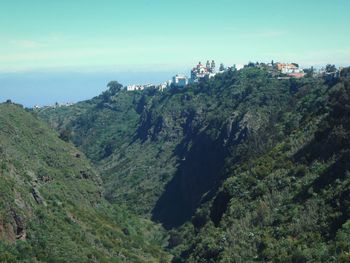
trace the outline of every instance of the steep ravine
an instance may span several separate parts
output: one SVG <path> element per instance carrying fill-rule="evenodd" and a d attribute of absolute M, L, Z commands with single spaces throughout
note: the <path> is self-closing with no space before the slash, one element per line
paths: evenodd
<path fill-rule="evenodd" d="M 349 189 L 348 145 L 349 125 L 349 69 L 344 69 L 339 77 L 331 81 L 310 77 L 302 79 L 278 80 L 263 70 L 255 68 L 246 68 L 239 71 L 230 71 L 183 89 L 173 89 L 163 92 L 152 90 L 129 92 L 122 90 L 108 90 L 96 98 L 67 108 L 47 109 L 38 112 L 39 116 L 48 122 L 86 154 L 101 173 L 106 197 L 111 203 L 124 204 L 131 211 L 160 223 L 170 231 L 169 248 L 174 255 L 174 262 L 346 262 L 350 248 L 348 241 L 349 233 L 348 193 Z"/>
<path fill-rule="evenodd" d="M 292 98 L 291 90 L 288 83 L 270 79 L 266 72 L 254 68 L 238 72 L 228 72 L 212 80 L 181 90 L 174 89 L 163 93 L 150 90 L 135 92 L 121 91 L 117 92 L 107 91 L 97 98 L 62 109 L 51 109 L 39 111 L 40 116 L 61 132 L 69 130 L 70 138 L 95 164 L 102 175 L 107 199 L 114 203 L 124 203 L 134 212 L 147 216 L 169 228 L 179 226 L 191 218 L 203 198 L 214 193 L 227 174 L 225 162 L 227 156 L 239 161 L 245 148 L 250 147 L 255 143 L 255 152 L 263 151 L 275 144 L 279 138 L 270 138 L 269 145 L 264 145 L 256 139 L 264 140 L 262 133 L 270 134 L 272 118 L 278 118 L 277 114 L 287 108 Z"/>

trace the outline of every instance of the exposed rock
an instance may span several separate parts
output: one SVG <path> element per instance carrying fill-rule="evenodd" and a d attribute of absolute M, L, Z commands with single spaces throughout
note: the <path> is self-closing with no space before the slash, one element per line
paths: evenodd
<path fill-rule="evenodd" d="M 123 228 L 122 232 L 123 230 L 123 232 L 126 236 L 130 235 L 130 231 L 126 228 Z"/>
<path fill-rule="evenodd" d="M 90 173 L 87 171 L 80 171 L 80 174 L 82 179 L 86 179 L 90 178 Z"/>
<path fill-rule="evenodd" d="M 15 222 L 15 229 L 16 239 L 19 240 L 24 240 L 26 239 L 26 235 L 25 222 L 24 218 L 16 213 L 17 212 L 13 211 L 13 218 Z"/>
<path fill-rule="evenodd" d="M 46 175 L 47 176 L 42 176 L 40 179 L 42 182 L 47 183 L 53 180 L 52 179 L 50 176 Z"/>
<path fill-rule="evenodd" d="M 42 204 L 44 204 L 44 200 L 39 193 L 37 189 L 33 188 L 32 189 L 32 193 L 33 197 L 37 203 L 41 205 Z"/>

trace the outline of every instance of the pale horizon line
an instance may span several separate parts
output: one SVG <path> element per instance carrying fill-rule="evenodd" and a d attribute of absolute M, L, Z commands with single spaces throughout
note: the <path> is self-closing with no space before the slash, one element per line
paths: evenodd
<path fill-rule="evenodd" d="M 198 61 L 194 61 L 191 66 L 188 62 L 181 64 L 163 64 L 155 63 L 134 65 L 130 64 L 120 65 L 93 66 L 89 66 L 45 67 L 28 67 L 10 68 L 0 67 L 0 74 L 19 74 L 42 73 L 76 73 L 80 74 L 97 73 L 136 73 L 159 72 L 180 71 L 184 72 L 189 70 L 198 63 Z M 226 66 L 241 65 L 245 65 L 250 62 L 269 63 L 273 60 L 274 62 L 291 63 L 298 63 L 301 68 L 311 68 L 309 67 L 320 68 L 325 67 L 328 63 L 339 67 L 346 67 L 350 66 L 350 63 L 338 62 L 340 63 L 328 62 L 323 63 L 321 62 L 307 62 L 299 63 L 298 60 L 276 60 L 272 59 L 269 61 L 249 60 L 245 63 L 241 62 L 237 63 L 225 63 L 218 61 L 216 61 L 218 65 L 222 63 Z M 205 63 L 206 59 L 201 62 Z"/>

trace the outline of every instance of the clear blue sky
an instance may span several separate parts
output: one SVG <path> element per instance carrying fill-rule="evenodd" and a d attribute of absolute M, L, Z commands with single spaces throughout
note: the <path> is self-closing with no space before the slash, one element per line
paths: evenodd
<path fill-rule="evenodd" d="M 16 72 L 20 79 L 22 72 L 40 74 L 44 80 L 47 73 L 67 76 L 67 72 L 92 72 L 94 76 L 98 73 L 115 72 L 139 71 L 168 72 L 185 70 L 200 60 L 212 59 L 227 64 L 241 64 L 251 61 L 294 61 L 306 66 L 330 63 L 341 65 L 348 65 L 350 60 L 350 37 L 349 33 L 350 17 L 350 0 L 322 0 L 314 1 L 296 0 L 292 1 L 270 0 L 186 0 L 171 1 L 167 0 L 59 0 L 55 1 L 41 0 L 0 0 L 0 74 Z M 3 84 L 11 89 L 11 79 L 7 75 L 0 78 L 0 95 L 5 89 Z M 140 81 L 143 79 L 129 79 L 125 82 Z M 72 89 L 66 82 L 65 87 Z M 49 81 L 46 88 L 50 88 Z"/>

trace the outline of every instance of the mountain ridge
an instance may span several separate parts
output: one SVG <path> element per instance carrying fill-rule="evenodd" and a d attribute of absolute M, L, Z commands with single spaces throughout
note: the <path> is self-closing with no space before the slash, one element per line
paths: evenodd
<path fill-rule="evenodd" d="M 173 262 L 249 262 L 253 261 L 290 262 L 325 262 L 346 260 L 348 247 L 343 240 L 348 235 L 347 224 L 348 219 L 346 191 L 348 182 L 348 144 L 346 139 L 348 134 L 349 69 L 343 69 L 339 77 L 331 80 L 308 76 L 302 79 L 275 79 L 264 69 L 246 68 L 241 70 L 232 70 L 208 80 L 203 80 L 184 89 L 171 89 L 162 93 L 153 89 L 133 92 L 110 90 L 93 99 L 63 110 L 53 109 L 38 112 L 39 116 L 47 121 L 60 132 L 68 134 L 69 139 L 87 155 L 101 172 L 107 199 L 111 202 L 126 204 L 131 211 L 161 223 L 170 231 L 169 248 L 175 256 Z M 332 191 L 338 194 L 339 203 L 332 201 Z"/>

